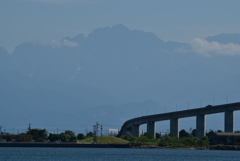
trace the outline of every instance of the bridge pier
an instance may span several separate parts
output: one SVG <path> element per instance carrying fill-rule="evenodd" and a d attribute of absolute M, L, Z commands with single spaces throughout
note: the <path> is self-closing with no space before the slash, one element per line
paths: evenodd
<path fill-rule="evenodd" d="M 224 131 L 227 132 L 234 132 L 234 111 L 225 111 L 225 119 L 224 123 L 225 121 L 224 127 Z"/>
<path fill-rule="evenodd" d="M 139 137 L 140 127 L 140 125 L 132 125 L 132 135 L 135 137 Z"/>
<path fill-rule="evenodd" d="M 156 135 L 155 128 L 156 130 L 155 125 L 155 121 L 148 121 L 147 124 L 147 132 L 151 133 L 152 134 L 155 139 L 156 137 Z"/>
<path fill-rule="evenodd" d="M 197 115 L 196 120 L 196 137 L 198 137 L 200 139 L 207 134 L 206 133 L 205 130 L 206 132 L 206 126 L 205 115 Z"/>
<path fill-rule="evenodd" d="M 177 137 L 179 137 L 179 127 L 178 118 L 171 118 L 170 121 L 170 133 Z"/>

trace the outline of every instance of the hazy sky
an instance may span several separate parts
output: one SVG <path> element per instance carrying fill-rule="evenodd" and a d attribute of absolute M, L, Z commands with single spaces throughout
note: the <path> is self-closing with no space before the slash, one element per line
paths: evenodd
<path fill-rule="evenodd" d="M 100 27 L 111 26 L 121 23 L 131 29 L 136 29 L 155 33 L 161 39 L 165 41 L 169 40 L 183 42 L 189 42 L 195 38 L 203 38 L 223 33 L 240 33 L 240 0 L 152 0 L 150 1 L 142 0 L 58 0 L 0 0 L 0 45 L 11 53 L 18 44 L 30 41 L 49 44 L 54 40 L 60 40 L 66 36 L 73 37 L 82 32 L 86 37 L 92 30 Z"/>

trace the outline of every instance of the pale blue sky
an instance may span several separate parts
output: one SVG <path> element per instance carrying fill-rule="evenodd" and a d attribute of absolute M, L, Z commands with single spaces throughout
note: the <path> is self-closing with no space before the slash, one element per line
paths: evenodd
<path fill-rule="evenodd" d="M 0 0 L 0 46 L 4 47 L 7 51 L 12 52 L 16 46 L 24 42 L 32 41 L 46 44 L 50 44 L 54 40 L 60 40 L 66 36 L 75 36 L 81 32 L 86 36 L 95 29 L 102 27 L 115 25 L 120 23 L 131 29 L 136 29 L 155 33 L 161 39 L 165 41 L 171 40 L 181 42 L 189 42 L 195 38 L 203 38 L 223 33 L 240 33 L 240 0 L 152 0 L 150 1 L 142 0 L 68 0 Z"/>

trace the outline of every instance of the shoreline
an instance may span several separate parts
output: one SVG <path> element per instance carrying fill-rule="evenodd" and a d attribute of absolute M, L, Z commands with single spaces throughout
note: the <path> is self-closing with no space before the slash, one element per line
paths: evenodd
<path fill-rule="evenodd" d="M 154 145 L 135 144 L 99 144 L 81 143 L 40 143 L 42 142 L 37 143 L 33 142 L 17 142 L 19 143 L 13 142 L 15 143 L 0 143 L 0 147 L 64 147 L 69 148 L 73 147 L 78 148 L 76 147 L 83 148 L 131 148 L 154 149 L 187 149 L 206 150 L 235 150 L 240 151 L 240 145 L 211 145 L 199 147 L 186 147 L 188 148 L 182 147 L 174 147 L 170 146 L 162 147 Z"/>
<path fill-rule="evenodd" d="M 21 142 L 17 143 L 0 143 L 0 147 L 77 147 L 94 148 L 130 148 L 130 145 L 128 144 L 100 144 L 76 143 L 44 143 L 38 142 L 40 143 L 24 142 Z"/>

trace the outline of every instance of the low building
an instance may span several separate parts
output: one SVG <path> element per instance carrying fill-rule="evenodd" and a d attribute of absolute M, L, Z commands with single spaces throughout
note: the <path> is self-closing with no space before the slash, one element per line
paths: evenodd
<path fill-rule="evenodd" d="M 215 132 L 210 136 L 209 140 L 211 145 L 212 144 L 214 145 L 217 144 L 233 144 L 240 145 L 240 133 L 223 132 L 222 132 Z"/>
<path fill-rule="evenodd" d="M 119 129 L 108 129 L 108 136 L 117 136 L 119 132 Z"/>
<path fill-rule="evenodd" d="M 30 135 L 0 135 L 0 139 L 6 140 L 8 142 L 12 141 L 15 142 L 31 142 L 32 140 L 32 136 Z"/>

